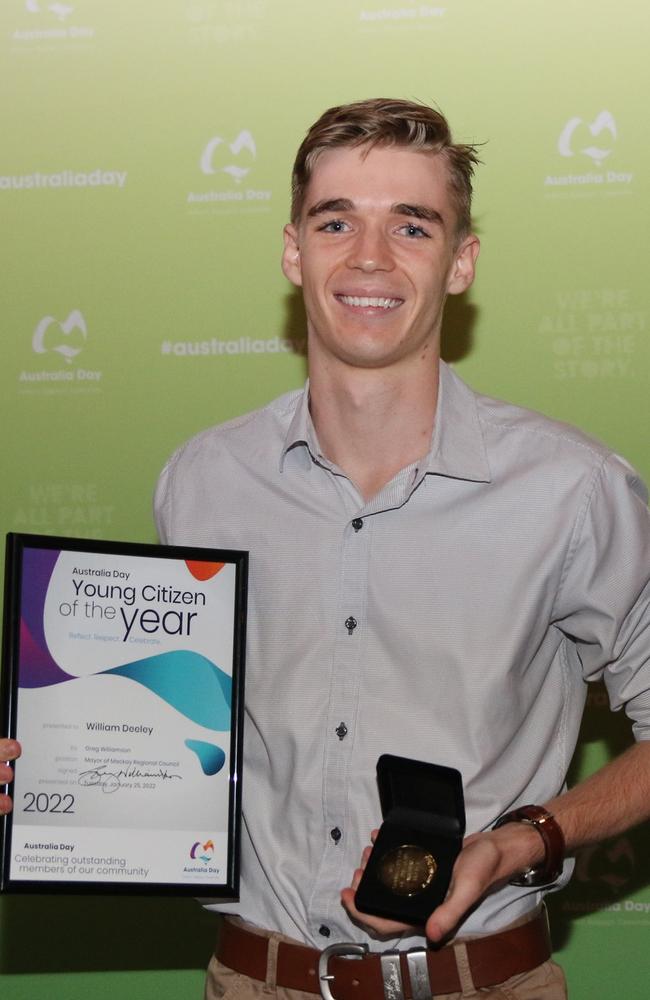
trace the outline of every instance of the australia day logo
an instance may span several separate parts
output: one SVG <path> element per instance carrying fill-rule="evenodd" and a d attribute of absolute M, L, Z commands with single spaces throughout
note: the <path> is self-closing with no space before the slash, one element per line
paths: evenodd
<path fill-rule="evenodd" d="M 255 137 L 249 129 L 243 128 L 231 136 L 220 134 L 214 135 L 205 142 L 198 157 L 198 169 L 203 182 L 196 185 L 197 190 L 189 192 L 186 199 L 194 213 L 199 207 L 209 207 L 212 212 L 216 206 L 222 210 L 263 210 L 269 208 L 273 192 L 253 187 L 250 175 L 256 173 L 258 152 Z"/>
<path fill-rule="evenodd" d="M 75 339 L 77 345 L 84 345 L 87 338 L 87 327 L 83 314 L 75 308 L 64 321 L 59 322 L 52 316 L 45 316 L 38 323 L 34 331 L 32 339 L 32 348 L 35 354 L 45 354 L 49 351 L 58 352 L 69 364 L 81 351 L 84 346 L 72 346 Z"/>
<path fill-rule="evenodd" d="M 78 309 L 73 309 L 62 321 L 49 314 L 42 317 L 36 324 L 32 332 L 31 343 L 32 352 L 41 362 L 51 359 L 59 362 L 56 367 L 50 366 L 31 371 L 23 370 L 18 377 L 19 383 L 58 383 L 64 386 L 71 383 L 84 383 L 86 388 L 90 385 L 96 388 L 102 377 L 102 372 L 89 369 L 73 364 L 86 348 L 88 337 L 88 327 L 83 313 Z"/>
<path fill-rule="evenodd" d="M 602 844 L 590 846 L 581 851 L 576 864 L 574 882 L 563 904 L 564 911 L 593 914 L 592 922 L 608 924 L 620 920 L 621 924 L 628 925 L 632 922 L 645 925 L 650 924 L 650 900 L 643 888 L 645 881 L 643 877 L 645 852 L 641 841 L 634 831 L 631 836 L 623 836 Z M 612 918 L 611 914 L 622 914 Z"/>
<path fill-rule="evenodd" d="M 205 843 L 195 842 L 191 848 L 189 854 L 191 859 L 196 861 L 200 860 L 206 865 L 214 858 L 214 844 L 212 840 L 207 840 Z"/>
<path fill-rule="evenodd" d="M 208 839 L 203 843 L 200 841 L 195 842 L 190 849 L 189 853 L 189 857 L 194 864 L 185 865 L 183 869 L 184 873 L 189 874 L 208 876 L 212 878 L 219 875 L 220 869 L 214 864 L 215 846 L 212 840 Z"/>
<path fill-rule="evenodd" d="M 617 128 L 615 120 L 609 111 L 602 110 L 596 117 L 592 123 L 588 125 L 579 117 L 571 117 L 562 130 L 558 140 L 558 151 L 563 157 L 568 158 L 575 156 L 577 152 L 589 158 L 599 168 L 612 151 L 612 144 L 617 140 Z M 576 135 L 583 131 L 583 126 L 588 145 L 578 144 Z M 600 139 L 600 144 L 596 144 L 596 139 Z M 608 144 L 602 145 L 603 139 Z"/>
<path fill-rule="evenodd" d="M 615 117 L 609 110 L 603 109 L 595 114 L 593 119 L 572 114 L 561 127 L 556 142 L 557 153 L 566 163 L 567 169 L 560 173 L 547 175 L 544 182 L 546 187 L 570 187 L 589 188 L 630 185 L 634 174 L 628 170 L 617 169 L 616 156 L 619 135 L 619 131 Z"/>
<path fill-rule="evenodd" d="M 36 14 L 40 13 L 44 9 L 48 11 L 60 21 L 64 21 L 74 10 L 72 6 L 68 4 L 58 2 L 46 4 L 39 3 L 39 0 L 25 0 L 25 8 L 29 13 Z"/>
<path fill-rule="evenodd" d="M 230 175 L 238 185 L 250 171 L 250 166 L 237 161 L 243 151 L 248 151 L 253 161 L 256 156 L 256 147 L 254 138 L 248 130 L 242 130 L 231 143 L 225 143 L 221 136 L 212 137 L 208 142 L 203 151 L 200 158 L 200 169 L 204 175 L 213 175 L 220 171 Z M 223 156 L 225 150 L 229 151 L 230 156 L 226 153 L 225 159 L 233 161 L 220 164 L 215 162 L 217 152 Z"/>
<path fill-rule="evenodd" d="M 95 29 L 91 26 L 73 23 L 72 18 L 76 13 L 77 4 L 73 4 L 59 0 L 23 0 L 22 6 L 24 13 L 28 16 L 24 28 L 19 28 L 14 31 L 12 37 L 14 41 L 21 43 L 38 42 L 46 40 L 53 42 L 67 40 L 82 40 L 86 41 L 95 35 Z"/>

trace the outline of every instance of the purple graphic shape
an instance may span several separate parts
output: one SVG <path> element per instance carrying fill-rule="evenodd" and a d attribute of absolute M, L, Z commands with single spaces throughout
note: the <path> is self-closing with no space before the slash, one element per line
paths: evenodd
<path fill-rule="evenodd" d="M 25 688 L 37 688 L 69 680 L 71 676 L 62 670 L 50 654 L 45 637 L 43 623 L 45 602 L 48 588 L 54 568 L 60 554 L 60 550 L 25 548 L 23 552 L 23 564 L 22 568 L 19 673 L 19 686 Z"/>
<path fill-rule="evenodd" d="M 22 616 L 32 637 L 39 646 L 46 647 L 43 623 L 44 610 L 47 591 L 53 571 L 60 554 L 60 550 L 24 548 L 23 553 L 21 599 L 21 608 Z"/>
<path fill-rule="evenodd" d="M 19 684 L 20 688 L 38 688 L 51 685 L 73 679 L 74 677 L 63 671 L 49 653 L 48 649 L 41 646 L 35 641 L 29 630 L 25 621 L 21 619 L 20 626 L 20 651 Z"/>

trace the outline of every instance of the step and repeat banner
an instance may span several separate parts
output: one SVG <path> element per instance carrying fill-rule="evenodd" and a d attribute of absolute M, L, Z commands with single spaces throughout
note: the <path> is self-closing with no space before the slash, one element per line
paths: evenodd
<path fill-rule="evenodd" d="M 280 273 L 281 230 L 287 216 L 292 157 L 308 125 L 329 105 L 372 96 L 398 96 L 436 103 L 451 120 L 457 140 L 482 143 L 474 215 L 483 246 L 477 281 L 469 296 L 449 303 L 444 354 L 472 386 L 575 423 L 624 453 L 648 480 L 649 300 L 645 239 L 650 198 L 647 106 L 649 8 L 637 0 L 595 5 L 589 0 L 441 0 L 441 4 L 345 0 L 3 0 L 0 10 L 0 205 L 2 248 L 2 529 L 153 542 L 151 495 L 159 469 L 173 449 L 193 432 L 257 406 L 304 381 L 303 315 L 299 298 Z M 556 942 L 575 998 L 645 996 L 650 966 L 646 945 L 650 928 L 650 870 L 647 827 L 581 854 L 572 886 L 551 901 Z M 610 716 L 604 691 L 595 688 L 591 697 L 572 778 L 586 774 L 630 741 L 625 718 Z M 55 999 L 93 991 L 93 973 L 12 974 L 5 963 L 2 988 L 5 1000 L 44 990 Z M 13 901 L 3 900 L 0 914 L 6 939 Z M 146 997 L 149 979 L 139 974 L 136 995 Z M 164 974 L 156 979 L 155 996 L 165 996 Z"/>

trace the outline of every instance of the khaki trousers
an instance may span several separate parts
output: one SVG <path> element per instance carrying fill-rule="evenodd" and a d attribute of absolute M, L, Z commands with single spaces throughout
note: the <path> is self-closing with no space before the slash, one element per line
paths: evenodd
<path fill-rule="evenodd" d="M 460 941 L 449 946 L 454 948 L 463 990 L 449 995 L 435 994 L 435 1000 L 462 1000 L 466 998 L 477 998 L 481 1000 L 567 1000 L 565 977 L 560 967 L 550 960 L 528 972 L 516 976 L 497 986 L 476 989 L 472 980 L 464 944 Z M 278 943 L 283 940 L 292 940 L 276 933 L 268 933 L 247 925 L 248 929 L 269 938 L 267 978 L 264 983 L 235 972 L 223 965 L 213 956 L 208 967 L 204 1000 L 298 1000 L 315 1000 L 316 994 L 278 987 L 275 982 L 275 969 Z"/>

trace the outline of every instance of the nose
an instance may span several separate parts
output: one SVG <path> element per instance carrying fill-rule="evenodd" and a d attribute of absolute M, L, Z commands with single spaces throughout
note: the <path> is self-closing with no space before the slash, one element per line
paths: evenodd
<path fill-rule="evenodd" d="M 347 267 L 360 270 L 365 273 L 372 273 L 378 270 L 389 271 L 394 267 L 394 263 L 386 235 L 378 228 L 366 227 L 357 234 L 356 238 L 351 245 L 347 260 Z"/>

